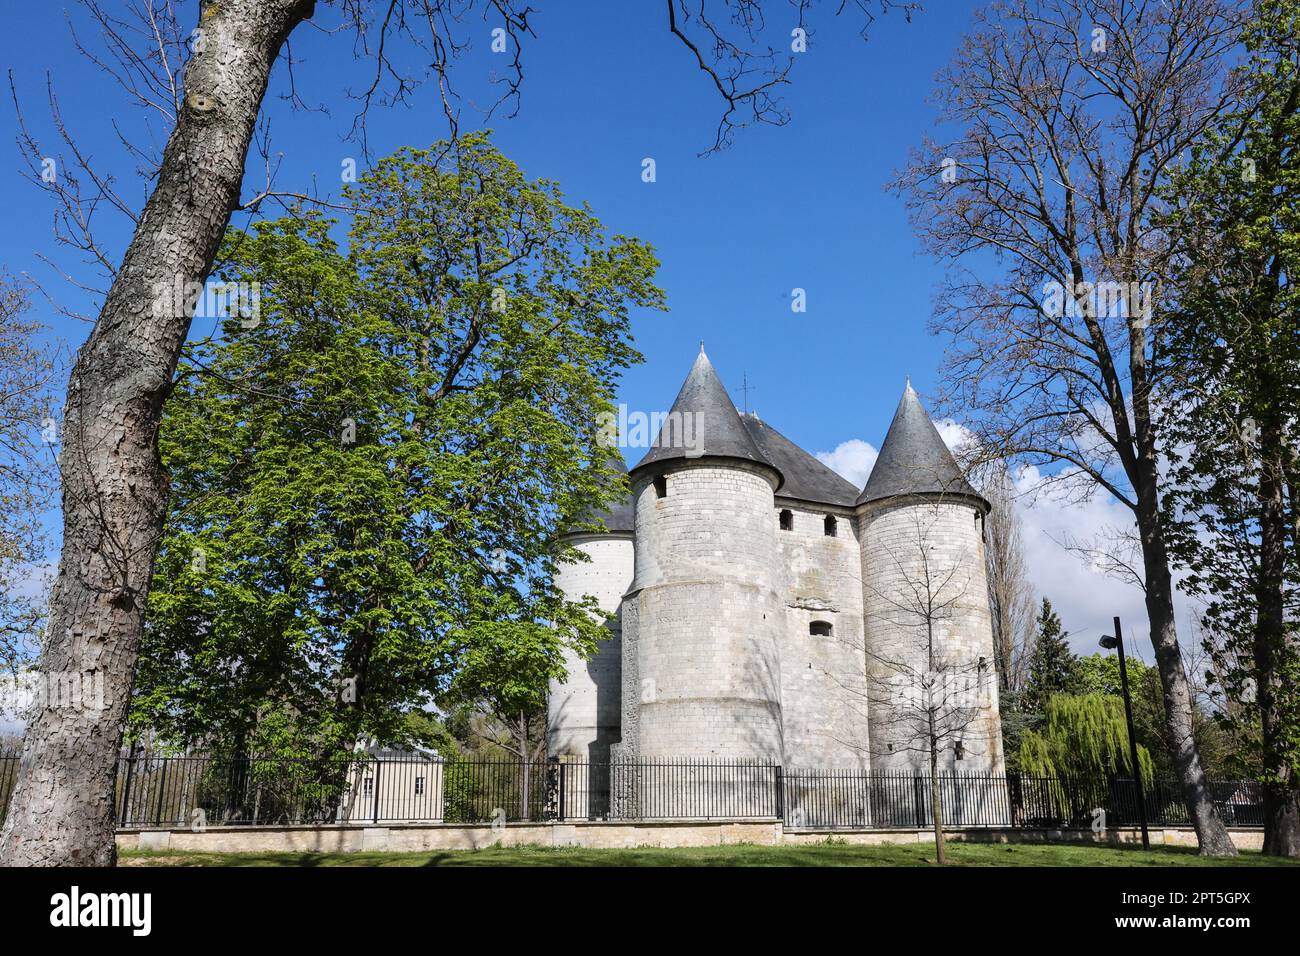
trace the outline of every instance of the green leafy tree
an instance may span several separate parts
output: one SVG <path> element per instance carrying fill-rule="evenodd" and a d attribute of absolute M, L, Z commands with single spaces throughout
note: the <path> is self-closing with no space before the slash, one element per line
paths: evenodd
<path fill-rule="evenodd" d="M 1178 258 L 1169 289 L 1170 309 L 1160 325 L 1162 389 L 1174 488 L 1165 508 L 1175 557 L 1189 571 L 1184 587 L 1207 600 L 1206 624 L 1224 640 L 1214 644 L 1216 689 L 1227 698 L 1219 712 L 1241 740 L 1256 740 L 1264 785 L 1266 853 L 1300 857 L 1300 543 L 1300 344 L 1296 320 L 1300 300 L 1295 283 L 1300 257 L 1300 5 L 1296 0 L 1258 0 L 1242 38 L 1250 60 L 1239 72 L 1237 108 L 1217 120 L 1183 165 L 1174 168 L 1163 185 L 1171 209 L 1163 224 Z"/>
<path fill-rule="evenodd" d="M 1167 723 L 1164 718 L 1164 699 L 1158 668 L 1129 657 L 1127 664 L 1136 735 L 1139 745 L 1150 753 L 1153 768 L 1157 775 L 1168 776 L 1174 774 L 1174 750 L 1168 738 Z M 1192 727 L 1208 778 L 1225 778 L 1242 772 L 1242 768 L 1233 766 L 1232 758 L 1233 739 L 1210 710 L 1202 695 L 1198 694 L 1192 717 Z M 1081 681 L 1080 693 L 1112 696 L 1122 701 L 1122 689 L 1117 655 L 1097 653 L 1079 658 Z"/>
<path fill-rule="evenodd" d="M 1096 807 L 1109 805 L 1112 797 L 1111 781 L 1115 778 L 1133 778 L 1133 770 L 1123 704 L 1119 697 L 1096 693 L 1052 693 L 1045 702 L 1043 723 L 1039 729 L 1027 731 L 1022 737 L 1019 761 L 1022 773 L 1035 777 L 1052 778 L 1047 790 L 1059 814 L 1074 822 L 1082 822 Z M 1144 781 L 1149 783 L 1154 777 L 1154 765 L 1147 747 L 1138 744 L 1138 759 Z"/>
<path fill-rule="evenodd" d="M 1120 696 L 1122 692 L 1118 655 L 1095 653 L 1077 658 L 1081 693 Z M 1147 669 L 1138 661 L 1129 661 L 1127 666 L 1131 677 Z"/>
<path fill-rule="evenodd" d="M 1044 723 L 1041 730 L 1026 732 L 1022 746 L 1021 765 L 1025 772 L 1038 775 L 1077 778 L 1097 778 L 1122 775 L 1132 776 L 1133 771 L 1122 701 L 1114 696 L 1093 693 L 1081 694 L 1056 693 L 1049 696 L 1044 709 Z M 1139 743 L 1138 756 L 1144 779 L 1153 779 L 1154 768 L 1149 751 Z"/>
<path fill-rule="evenodd" d="M 335 223 L 308 212 L 228 236 L 220 279 L 257 285 L 256 308 L 227 316 L 215 336 L 192 344 L 180 368 L 159 439 L 172 484 L 168 518 L 156 565 L 132 720 L 174 741 L 251 751 L 350 747 L 361 735 L 386 742 L 406 739 L 405 715 L 449 693 L 461 668 L 472 669 L 481 695 L 524 684 L 541 693 L 566 644 L 589 656 L 605 632 L 588 603 L 567 601 L 554 585 L 555 563 L 571 557 L 558 532 L 626 490 L 598 446 L 599 416 L 609 410 L 617 375 L 639 357 L 629 339 L 629 309 L 662 306 L 653 252 L 639 240 L 607 235 L 588 209 L 565 205 L 555 182 L 529 180 L 481 134 L 426 150 L 404 149 L 379 163 L 347 192 L 355 208 L 344 249 L 333 238 Z M 487 653 L 504 655 L 490 674 L 478 664 Z"/>

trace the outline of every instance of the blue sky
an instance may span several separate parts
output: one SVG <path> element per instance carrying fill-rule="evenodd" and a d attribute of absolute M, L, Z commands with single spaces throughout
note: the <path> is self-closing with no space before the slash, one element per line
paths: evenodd
<path fill-rule="evenodd" d="M 923 396 L 934 390 L 944 345 L 926 331 L 941 267 L 919 253 L 901 201 L 883 188 L 934 122 L 933 77 L 959 43 L 976 3 L 938 0 L 909 23 L 895 13 L 878 19 L 864 42 L 848 14 L 836 20 L 833 3 L 816 8 L 809 51 L 799 56 L 784 98 L 793 119 L 786 127 L 744 129 L 729 150 L 703 159 L 697 155 L 712 143 L 721 102 L 688 53 L 667 31 L 662 3 L 572 0 L 547 6 L 532 20 L 538 36 L 524 47 L 525 84 L 518 118 L 493 118 L 497 144 L 531 176 L 556 179 L 572 201 L 587 201 L 611 231 L 635 235 L 655 245 L 671 312 L 637 314 L 633 332 L 647 362 L 627 375 L 620 399 L 632 409 L 666 409 L 703 342 L 739 406 L 742 375 L 753 386 L 748 402 L 768 421 L 811 452 L 830 453 L 847 441 L 880 444 L 908 375 Z M 148 135 L 144 114 L 73 50 L 61 3 L 15 5 L 0 43 L 23 102 L 29 126 L 43 143 L 54 143 L 45 96 L 45 71 L 53 75 L 66 124 L 99 167 L 114 172 L 124 195 L 139 198 L 143 187 L 115 138 L 112 119 L 134 136 Z M 274 150 L 283 152 L 278 188 L 336 190 L 343 159 L 365 163 L 356 144 L 343 141 L 353 109 L 341 92 L 367 83 L 346 39 L 301 28 L 294 40 L 297 90 L 308 103 L 326 105 L 331 113 L 293 112 L 275 96 L 286 88 L 281 68 L 268 99 Z M 1037 582 L 1061 607 L 1066 624 L 1089 649 L 1114 612 L 1141 624 L 1139 596 L 1109 582 L 1095 581 L 1051 540 L 1053 528 L 1083 529 L 1125 515 L 1097 501 L 1090 508 L 1041 510 L 1029 532 Z M 0 163 L 8 228 L 0 232 L 0 266 L 37 277 L 62 304 L 92 311 L 92 301 L 38 259 L 43 252 L 80 279 L 91 273 L 52 243 L 50 201 L 17 174 L 19 155 L 11 146 Z M 403 145 L 426 145 L 447 133 L 430 88 L 417 94 L 414 108 L 375 109 L 370 119 L 371 149 L 377 156 Z M 466 23 L 475 44 L 454 73 L 466 99 L 461 128 L 484 125 L 468 101 L 490 103 L 489 70 L 505 70 L 506 58 L 488 52 L 492 20 Z M 73 349 L 89 331 L 37 300 L 37 314 Z M 105 223 L 100 236 L 117 257 L 127 236 L 123 223 Z M 834 461 L 847 472 L 864 464 L 851 443 Z M 806 289 L 807 311 L 798 315 L 789 308 L 792 288 Z M 657 182 L 642 182 L 642 160 L 655 159 Z M 772 41 L 788 40 L 789 26 L 772 22 Z M 321 3 L 321 23 L 332 26 L 332 11 Z"/>

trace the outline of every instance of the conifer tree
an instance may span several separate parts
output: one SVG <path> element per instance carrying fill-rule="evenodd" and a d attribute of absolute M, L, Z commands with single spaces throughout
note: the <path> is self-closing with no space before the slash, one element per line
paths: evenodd
<path fill-rule="evenodd" d="M 1029 714 L 1044 714 L 1051 694 L 1076 693 L 1082 690 L 1082 674 L 1077 656 L 1070 650 L 1067 631 L 1063 630 L 1061 621 L 1048 598 L 1044 596 L 1037 622 L 1037 639 L 1030 663 L 1029 676 L 1022 700 L 1022 709 Z"/>

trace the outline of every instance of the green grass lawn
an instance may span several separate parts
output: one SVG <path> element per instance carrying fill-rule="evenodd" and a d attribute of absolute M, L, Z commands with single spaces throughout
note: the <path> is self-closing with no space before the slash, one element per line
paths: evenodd
<path fill-rule="evenodd" d="M 233 866 L 238 867 L 373 866 L 777 866 L 934 866 L 933 846 L 915 845 L 854 846 L 831 843 L 800 846 L 764 846 L 744 844 L 714 847 L 670 849 L 651 848 L 607 849 L 557 848 L 534 846 L 434 852 L 288 853 L 196 853 L 176 851 L 123 851 L 119 864 L 130 866 Z M 1204 859 L 1190 849 L 1166 847 L 1145 851 L 1136 848 L 1070 844 L 1016 845 L 948 844 L 949 866 L 1054 866 L 1123 867 L 1300 865 L 1294 861 L 1280 861 L 1251 851 L 1229 860 Z"/>

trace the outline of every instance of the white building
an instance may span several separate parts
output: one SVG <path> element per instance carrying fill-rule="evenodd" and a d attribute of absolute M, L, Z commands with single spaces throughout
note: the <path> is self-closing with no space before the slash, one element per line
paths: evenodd
<path fill-rule="evenodd" d="M 605 532 L 570 538 L 592 560 L 563 567 L 558 583 L 573 598 L 591 594 L 610 616 L 610 639 L 590 662 L 572 658 L 567 681 L 552 686 L 549 716 L 550 755 L 576 760 L 702 758 L 782 764 L 786 768 L 853 768 L 927 774 L 929 759 L 923 716 L 932 711 L 942 715 L 941 771 L 997 775 L 1003 772 L 991 618 L 985 570 L 983 523 L 990 506 L 967 482 L 909 384 L 903 395 L 866 487 L 858 490 L 754 414 L 739 414 L 702 350 L 652 448 L 629 473 L 630 499 L 602 516 Z"/>
<path fill-rule="evenodd" d="M 394 749 L 370 745 L 362 751 L 371 759 L 357 761 L 350 767 L 347 793 L 338 811 L 338 823 L 442 821 L 445 815 L 444 794 L 444 764 L 436 752 L 422 748 Z"/>

